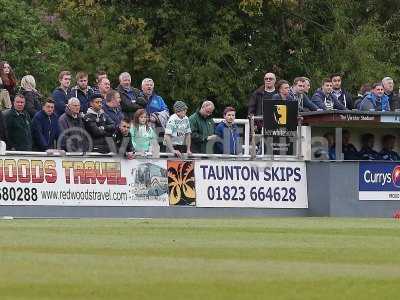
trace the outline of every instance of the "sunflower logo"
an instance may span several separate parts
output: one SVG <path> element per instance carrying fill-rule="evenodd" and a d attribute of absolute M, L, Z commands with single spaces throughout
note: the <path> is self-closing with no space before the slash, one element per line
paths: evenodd
<path fill-rule="evenodd" d="M 169 197 L 170 205 L 195 205 L 196 192 L 195 191 L 194 166 L 194 161 L 168 161 L 168 179 Z"/>

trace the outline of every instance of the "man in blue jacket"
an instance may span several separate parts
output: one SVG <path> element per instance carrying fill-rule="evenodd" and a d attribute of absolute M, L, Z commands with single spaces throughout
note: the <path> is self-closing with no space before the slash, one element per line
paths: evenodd
<path fill-rule="evenodd" d="M 110 90 L 112 91 L 109 91 L 106 97 L 105 102 L 103 105 L 103 109 L 105 114 L 113 121 L 115 129 L 117 129 L 121 121 L 124 117 L 124 115 L 121 109 L 121 105 L 120 104 L 121 100 L 120 93 L 115 90 Z"/>
<path fill-rule="evenodd" d="M 322 81 L 322 85 L 321 88 L 317 89 L 311 100 L 317 107 L 323 110 L 347 110 L 347 108 L 341 103 L 340 102 L 333 93 L 333 86 L 331 78 L 327 78 Z"/>
<path fill-rule="evenodd" d="M 50 98 L 45 101 L 42 110 L 36 113 L 32 121 L 32 132 L 33 146 L 34 150 L 41 151 L 45 151 L 49 149 L 55 149 L 57 141 L 59 135 L 58 116 L 54 113 L 55 107 L 55 102 Z"/>
<path fill-rule="evenodd" d="M 167 122 L 169 117 L 169 110 L 162 97 L 155 93 L 154 88 L 154 81 L 150 78 L 143 79 L 141 87 L 146 100 L 147 101 L 146 110 L 150 118 L 150 121 L 153 127 L 157 127 L 161 126 L 161 127 L 165 128 Z"/>
<path fill-rule="evenodd" d="M 236 155 L 241 154 L 239 140 L 239 130 L 236 124 L 234 124 L 236 113 L 235 108 L 231 107 L 226 107 L 223 112 L 224 120 L 217 125 L 215 129 L 215 134 L 218 136 L 219 140 L 215 143 L 214 148 L 216 154 L 227 154 Z"/>
<path fill-rule="evenodd" d="M 86 113 L 89 106 L 89 101 L 91 97 L 94 93 L 93 89 L 88 85 L 88 74 L 84 72 L 78 72 L 76 76 L 76 80 L 77 86 L 73 87 L 70 93 L 68 98 L 70 98 L 74 97 L 78 99 L 79 99 L 81 112 Z"/>
<path fill-rule="evenodd" d="M 60 83 L 60 86 L 55 89 L 52 94 L 52 99 L 54 100 L 55 104 L 55 111 L 57 115 L 57 116 L 61 116 L 65 111 L 65 107 L 69 98 L 69 95 L 71 91 L 70 89 L 71 79 L 71 73 L 68 71 L 61 71 L 59 74 L 58 78 Z"/>
<path fill-rule="evenodd" d="M 373 83 L 371 92 L 366 94 L 366 95 L 360 103 L 359 106 L 359 110 L 364 111 L 390 111 L 389 97 L 386 94 L 385 96 L 383 84 L 380 82 L 378 82 L 374 84 Z"/>

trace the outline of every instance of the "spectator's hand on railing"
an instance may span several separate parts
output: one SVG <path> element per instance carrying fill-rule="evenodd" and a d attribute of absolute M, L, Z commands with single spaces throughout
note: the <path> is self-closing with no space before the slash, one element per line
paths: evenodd
<path fill-rule="evenodd" d="M 173 152 L 176 157 L 181 158 L 182 157 L 182 153 L 178 150 L 174 150 Z"/>

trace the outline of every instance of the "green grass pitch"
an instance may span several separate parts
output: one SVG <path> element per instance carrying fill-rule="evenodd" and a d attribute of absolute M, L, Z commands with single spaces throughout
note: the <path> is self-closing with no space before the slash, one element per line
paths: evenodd
<path fill-rule="evenodd" d="M 389 219 L 282 218 L 256 218 L 252 219 L 204 219 L 92 220 L 0 220 L 0 299 L 166 299 L 346 299 L 400 299 L 400 221 Z"/>

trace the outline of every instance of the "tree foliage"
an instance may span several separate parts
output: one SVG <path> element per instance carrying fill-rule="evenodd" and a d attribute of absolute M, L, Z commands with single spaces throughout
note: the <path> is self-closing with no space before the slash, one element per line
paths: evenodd
<path fill-rule="evenodd" d="M 0 58 L 9 60 L 16 68 L 19 78 L 27 72 L 35 75 L 43 89 L 48 91 L 56 85 L 56 73 L 63 68 L 74 71 L 85 70 L 92 75 L 99 69 L 106 69 L 115 85 L 120 72 L 128 70 L 133 76 L 136 87 L 145 76 L 155 79 L 157 91 L 171 104 L 174 100 L 181 99 L 187 101 L 193 110 L 206 97 L 214 97 L 220 112 L 225 105 L 235 105 L 243 117 L 249 93 L 262 83 L 263 73 L 270 70 L 276 73 L 278 77 L 290 80 L 297 76 L 312 77 L 314 89 L 318 87 L 321 79 L 333 72 L 342 72 L 347 89 L 356 92 L 362 83 L 377 81 L 384 76 L 398 77 L 400 25 L 400 4 L 394 0 L 314 0 L 227 0 L 211 1 L 179 0 L 127 1 L 106 0 L 10 1 L 0 0 L 0 20 L 2 27 L 0 34 Z"/>

